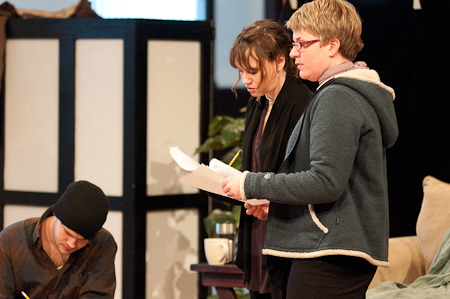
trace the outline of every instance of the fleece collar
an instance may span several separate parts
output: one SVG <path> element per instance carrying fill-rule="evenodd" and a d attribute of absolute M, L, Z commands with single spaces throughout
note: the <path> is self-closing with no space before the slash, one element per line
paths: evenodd
<path fill-rule="evenodd" d="M 393 100 L 395 100 L 395 93 L 394 89 L 382 83 L 378 74 L 375 70 L 365 69 L 357 69 L 353 70 L 350 70 L 346 72 L 336 75 L 334 78 L 342 77 L 355 79 L 371 83 L 373 83 L 379 86 L 388 91 L 391 95 Z"/>

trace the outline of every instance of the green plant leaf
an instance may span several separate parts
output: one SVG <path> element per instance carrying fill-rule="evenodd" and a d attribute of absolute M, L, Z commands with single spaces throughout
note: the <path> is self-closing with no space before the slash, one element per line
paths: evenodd
<path fill-rule="evenodd" d="M 194 155 L 201 152 L 204 153 L 210 152 L 208 151 L 211 150 L 218 150 L 223 149 L 223 139 L 222 137 L 217 135 L 217 136 L 212 137 L 208 138 L 205 142 L 198 147 L 195 152 Z"/>
<path fill-rule="evenodd" d="M 225 126 L 234 120 L 233 118 L 228 116 L 224 116 L 218 115 L 219 116 L 215 116 L 211 122 L 208 127 L 208 132 L 209 136 L 213 136 L 220 132 Z"/>
<path fill-rule="evenodd" d="M 227 116 L 218 115 L 214 117 L 208 127 L 208 133 L 209 137 L 196 149 L 195 154 L 202 152 L 204 153 L 213 150 L 220 150 L 230 148 L 230 149 L 221 159 L 226 163 L 230 163 L 238 150 L 242 148 L 242 141 L 245 125 L 245 116 L 235 118 Z M 207 217 L 203 219 L 206 232 L 211 237 L 216 237 L 216 223 L 231 222 L 236 223 L 237 228 L 239 225 L 241 205 L 229 205 L 232 211 L 225 211 L 218 209 L 213 210 Z M 232 166 L 237 169 L 240 169 L 242 164 L 242 153 L 234 162 Z M 240 109 L 240 113 L 245 113 L 246 107 Z"/>
<path fill-rule="evenodd" d="M 242 143 L 242 138 L 245 126 L 245 120 L 241 118 L 238 118 L 224 126 L 221 131 L 220 135 L 223 139 L 223 148 L 225 148 L 233 146 L 240 146 Z"/>

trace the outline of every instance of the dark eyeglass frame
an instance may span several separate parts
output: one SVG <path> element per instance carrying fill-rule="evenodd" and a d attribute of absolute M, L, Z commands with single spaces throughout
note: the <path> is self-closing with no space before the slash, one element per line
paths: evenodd
<path fill-rule="evenodd" d="M 300 51 L 304 46 L 308 46 L 315 43 L 321 41 L 319 40 L 312 40 L 310 41 L 300 41 L 292 42 L 292 46 L 298 51 Z"/>

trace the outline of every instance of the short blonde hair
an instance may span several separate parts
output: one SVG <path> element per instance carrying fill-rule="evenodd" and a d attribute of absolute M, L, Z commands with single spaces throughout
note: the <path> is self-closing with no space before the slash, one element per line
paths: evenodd
<path fill-rule="evenodd" d="M 344 0 L 316 0 L 304 4 L 293 14 L 287 22 L 286 26 L 293 31 L 300 30 L 306 31 L 320 39 L 322 46 L 334 39 L 340 40 L 340 52 L 342 56 L 350 60 L 354 60 L 359 52 L 361 51 L 364 45 L 361 38 L 362 28 L 362 22 L 360 17 L 354 6 L 350 3 Z"/>

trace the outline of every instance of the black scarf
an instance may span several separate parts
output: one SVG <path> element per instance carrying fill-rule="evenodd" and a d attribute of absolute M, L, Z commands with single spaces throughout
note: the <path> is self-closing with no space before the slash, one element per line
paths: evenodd
<path fill-rule="evenodd" d="M 287 143 L 291 133 L 301 116 L 312 92 L 297 78 L 287 76 L 286 80 L 274 104 L 262 136 L 260 147 L 260 164 L 262 172 L 276 172 L 280 166 L 284 159 Z M 250 170 L 252 161 L 252 143 L 259 124 L 261 114 L 264 108 L 266 99 L 265 97 L 260 97 L 260 102 L 256 101 L 256 97 L 251 97 L 248 102 L 246 116 L 245 129 L 243 139 L 243 158 L 241 170 Z M 244 271 L 244 283 L 248 282 L 250 278 L 251 268 L 250 259 L 251 247 L 251 229 L 252 221 L 251 216 L 246 215 L 245 209 L 243 207 L 241 211 L 239 235 L 238 250 L 236 261 L 236 265 Z"/>

